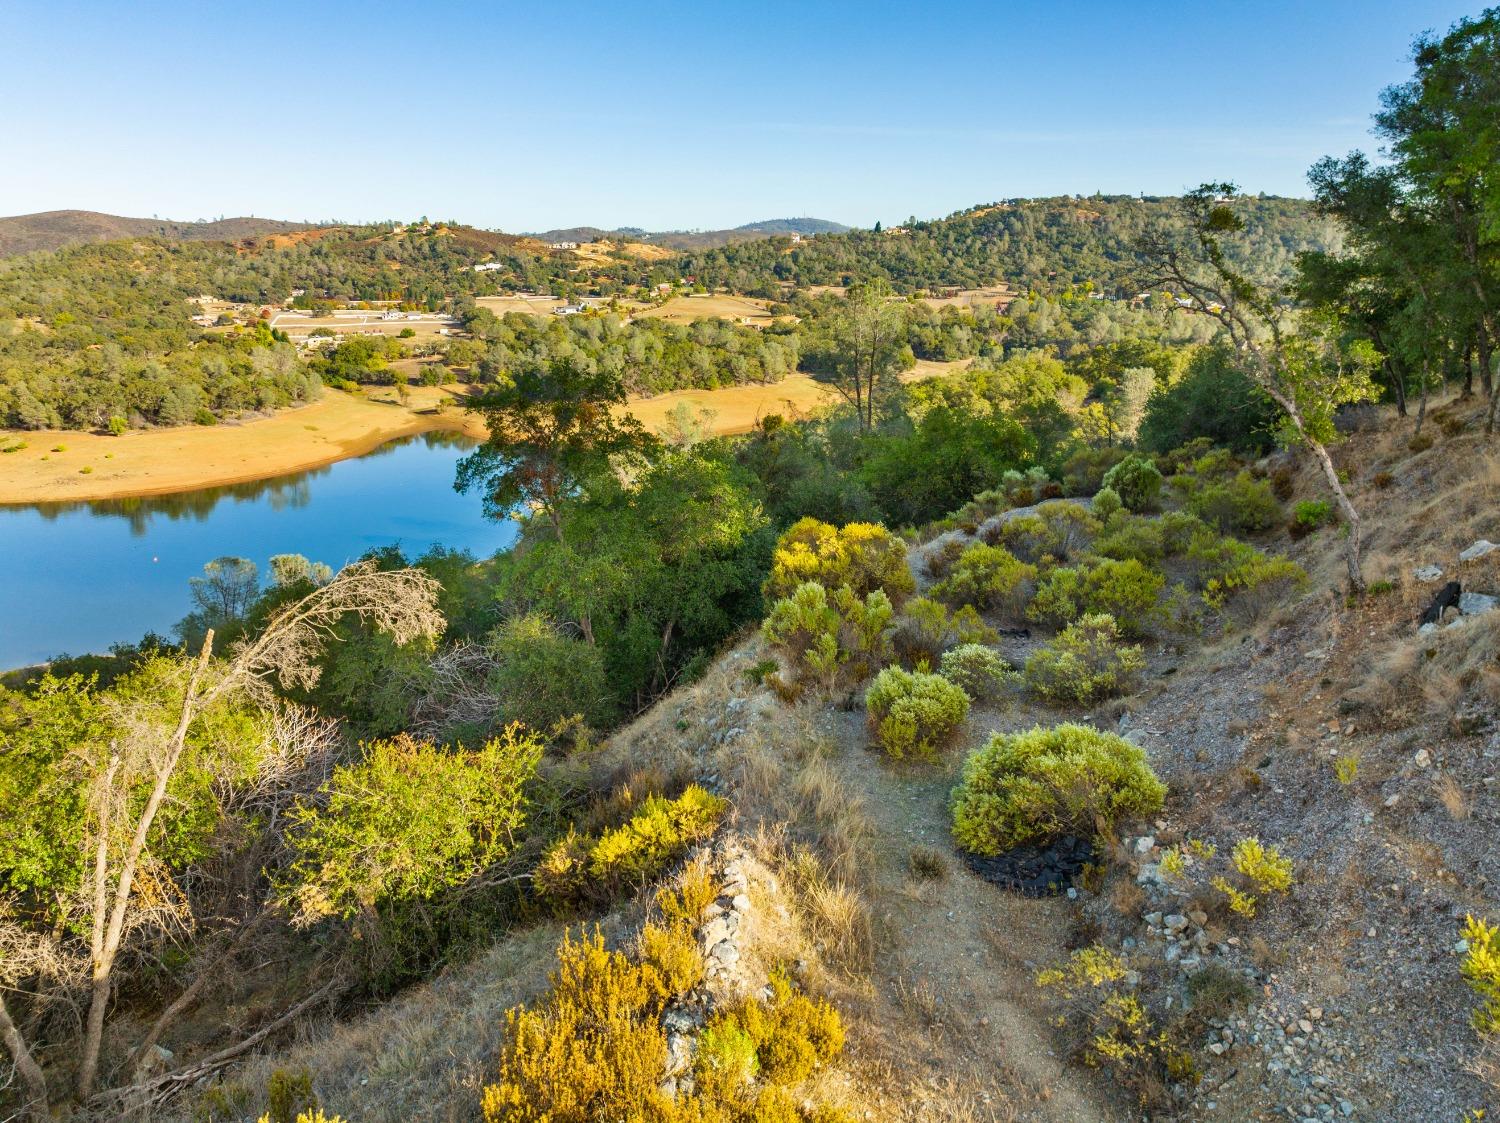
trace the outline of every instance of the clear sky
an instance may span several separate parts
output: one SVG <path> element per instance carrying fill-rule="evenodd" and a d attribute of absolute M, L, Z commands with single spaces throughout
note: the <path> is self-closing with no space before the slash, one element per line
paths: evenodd
<path fill-rule="evenodd" d="M 1321 155 L 1375 145 L 1367 130 L 1381 87 L 1407 77 L 1411 38 L 1479 10 L 1479 0 L 1218 0 L 1212 3 L 1091 0 L 1015 3 L 618 3 L 265 3 L 237 5 L 6 0 L 0 54 L 0 215 L 70 207 L 184 219 L 244 214 L 300 219 L 448 218 L 514 232 L 577 224 L 709 229 L 772 217 L 815 216 L 860 225 L 939 215 L 998 198 L 1067 193 L 1175 193 L 1206 180 L 1232 179 L 1249 191 L 1304 195 L 1306 168 Z"/>

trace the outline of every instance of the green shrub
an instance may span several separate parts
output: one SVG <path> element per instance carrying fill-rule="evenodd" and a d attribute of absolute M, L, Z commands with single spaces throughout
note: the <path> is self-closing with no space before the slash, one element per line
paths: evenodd
<path fill-rule="evenodd" d="M 1088 615 L 1068 627 L 1050 642 L 1032 653 L 1025 665 L 1024 675 L 1028 688 L 1050 702 L 1089 705 L 1104 698 L 1130 693 L 1146 663 L 1141 648 L 1133 646 L 1120 646 L 1118 627 L 1109 615 Z"/>
<path fill-rule="evenodd" d="M 116 436 L 123 435 L 128 429 L 128 421 L 123 417 L 117 415 L 109 417 L 107 425 L 108 432 L 112 435 Z"/>
<path fill-rule="evenodd" d="M 1099 491 L 1109 470 L 1127 456 L 1127 452 L 1117 446 L 1106 445 L 1094 448 L 1083 448 L 1072 454 L 1064 464 L 1062 470 L 1063 484 L 1067 494 L 1077 496 L 1091 495 Z"/>
<path fill-rule="evenodd" d="M 1481 1005 L 1471 1015 L 1473 1027 L 1482 1034 L 1500 1033 L 1500 929 L 1470 915 L 1467 919 L 1461 936 L 1467 945 L 1461 970 L 1465 980 L 1481 1001 Z"/>
<path fill-rule="evenodd" d="M 866 693 L 866 707 L 872 731 L 888 755 L 897 760 L 912 756 L 930 760 L 953 738 L 968 716 L 970 697 L 960 688 L 939 674 L 906 671 L 898 667 L 889 667 L 876 676 Z"/>
<path fill-rule="evenodd" d="M 1108 840 L 1120 820 L 1149 816 L 1160 810 L 1167 790 L 1149 766 L 1142 750 L 1118 736 L 1078 724 L 1064 724 L 1049 728 L 1036 727 L 1028 731 L 997 735 L 968 758 L 952 799 L 953 831 L 958 845 L 973 853 L 990 857 L 1027 842 L 1046 841 L 1064 834 L 1098 835 Z"/>
<path fill-rule="evenodd" d="M 943 604 L 925 597 L 912 597 L 903 607 L 902 614 L 897 618 L 891 638 L 895 656 L 904 666 L 915 667 L 924 663 L 930 669 L 948 649 L 956 644 L 992 644 L 997 637 L 995 632 L 981 620 L 973 606 L 966 605 L 952 612 Z"/>
<path fill-rule="evenodd" d="M 801 1084 L 819 1068 L 838 1056 L 844 1047 L 845 1031 L 840 1015 L 825 1001 L 812 998 L 795 988 L 783 971 L 772 972 L 769 982 L 771 993 L 767 1001 L 751 1000 L 713 1019 L 707 1029 L 723 1035 L 737 1030 L 754 1042 L 757 1066 L 766 1082 L 782 1087 Z"/>
<path fill-rule="evenodd" d="M 815 582 L 831 590 L 846 586 L 859 598 L 880 590 L 897 606 L 915 590 L 915 582 L 906 561 L 907 546 L 903 539 L 878 524 L 850 523 L 839 529 L 813 518 L 802 518 L 780 537 L 773 555 L 771 571 L 763 590 L 767 601 L 790 596 L 805 582 Z"/>
<path fill-rule="evenodd" d="M 674 800 L 657 795 L 649 796 L 625 822 L 595 838 L 572 831 L 548 847 L 532 876 L 536 893 L 555 908 L 565 909 L 585 900 L 609 900 L 622 891 L 659 875 L 667 866 L 682 856 L 690 847 L 711 837 L 728 806 L 727 801 L 693 784 Z"/>
<path fill-rule="evenodd" d="M 593 728 L 607 727 L 616 712 L 601 648 L 561 633 L 549 619 L 534 613 L 511 618 L 494 630 L 484 644 L 496 663 L 487 678 L 487 688 L 499 701 L 505 718 L 544 732 L 577 715 Z"/>
<path fill-rule="evenodd" d="M 1293 538 L 1301 538 L 1315 531 L 1330 521 L 1332 511 L 1330 503 L 1325 500 L 1300 501 L 1294 506 L 1293 517 L 1289 529 Z"/>
<path fill-rule="evenodd" d="M 1256 479 L 1247 471 L 1242 471 L 1230 479 L 1205 485 L 1190 498 L 1188 505 L 1191 512 L 1221 531 L 1259 532 L 1274 526 L 1281 518 L 1281 508 L 1268 482 Z"/>
<path fill-rule="evenodd" d="M 1095 516 L 1103 523 L 1107 524 L 1114 515 L 1123 509 L 1123 502 L 1119 494 L 1111 487 L 1102 487 L 1094 494 L 1092 509 Z"/>
<path fill-rule="evenodd" d="M 1037 622 L 1060 626 L 1087 614 L 1107 614 L 1113 617 L 1121 632 L 1130 636 L 1142 635 L 1153 622 L 1161 618 L 1159 603 L 1165 580 L 1163 575 L 1150 569 L 1134 558 L 1124 560 L 1104 559 L 1084 567 L 1055 570 L 1038 588 L 1027 615 Z"/>
<path fill-rule="evenodd" d="M 1305 570 L 1285 557 L 1268 557 L 1255 551 L 1254 556 L 1245 560 L 1221 576 L 1212 578 L 1204 585 L 1203 603 L 1217 611 L 1226 611 L 1243 625 L 1257 619 L 1269 609 L 1306 584 L 1307 578 Z"/>
<path fill-rule="evenodd" d="M 776 602 L 762 625 L 762 633 L 767 643 L 779 652 L 786 665 L 785 689 L 795 695 L 810 685 L 825 691 L 862 681 L 890 659 L 894 611 L 884 591 L 874 590 L 861 600 L 845 585 L 830 595 L 824 587 L 810 580 L 797 588 L 792 595 Z"/>
<path fill-rule="evenodd" d="M 985 610 L 998 610 L 1010 615 L 1018 615 L 1023 609 L 1036 575 L 1035 567 L 1020 561 L 1004 547 L 975 543 L 964 550 L 953 565 L 948 577 L 931 587 L 932 597 L 953 605 L 970 604 Z"/>
<path fill-rule="evenodd" d="M 1114 520 L 1109 530 L 1094 543 L 1093 550 L 1098 556 L 1119 560 L 1134 559 L 1149 567 L 1158 567 L 1168 554 L 1161 519 L 1138 516 L 1128 516 Z"/>
<path fill-rule="evenodd" d="M 1102 484 L 1116 492 L 1122 502 L 1129 510 L 1138 512 L 1151 509 L 1155 504 L 1162 485 L 1162 474 L 1151 459 L 1137 454 L 1131 454 L 1112 467 L 1103 477 Z"/>
<path fill-rule="evenodd" d="M 1101 523 L 1085 506 L 1074 502 L 1051 502 L 1038 507 L 1033 513 L 1004 520 L 987 531 L 986 540 L 993 544 L 1003 545 L 1020 559 L 1038 565 L 1050 565 L 1065 562 L 1082 551 L 1100 530 Z"/>
<path fill-rule="evenodd" d="M 515 724 L 477 750 L 439 746 L 403 735 L 366 746 L 363 759 L 338 768 L 320 790 L 321 799 L 294 807 L 290 839 L 293 854 L 282 893 L 305 922 L 333 916 L 347 918 L 387 900 L 429 899 L 493 866 L 512 853 L 530 812 L 527 790 L 542 756 L 542 742 Z"/>
<path fill-rule="evenodd" d="M 993 648 L 976 643 L 966 643 L 953 648 L 942 655 L 939 671 L 942 676 L 960 688 L 974 700 L 992 700 L 1000 695 L 1004 688 L 1017 681 L 1019 677 Z"/>

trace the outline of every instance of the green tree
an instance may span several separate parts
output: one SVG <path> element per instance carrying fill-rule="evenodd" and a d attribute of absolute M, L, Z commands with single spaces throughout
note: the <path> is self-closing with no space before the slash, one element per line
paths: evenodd
<path fill-rule="evenodd" d="M 887 284 L 872 282 L 853 287 L 828 321 L 827 328 L 833 349 L 835 367 L 832 382 L 836 390 L 854 410 L 862 431 L 868 432 L 874 428 L 878 401 L 888 392 L 899 372 L 910 367 L 914 360 L 906 340 L 906 305 L 893 297 Z"/>
<path fill-rule="evenodd" d="M 1377 359 L 1369 344 L 1340 349 L 1331 344 L 1330 333 L 1304 320 L 1303 331 L 1297 334 L 1280 286 L 1254 279 L 1235 264 L 1228 247 L 1244 231 L 1244 222 L 1233 208 L 1234 184 L 1205 184 L 1183 198 L 1183 230 L 1161 229 L 1143 239 L 1142 247 L 1152 272 L 1151 283 L 1185 294 L 1195 312 L 1215 319 L 1241 358 L 1247 373 L 1282 411 L 1288 436 L 1312 450 L 1348 529 L 1345 546 L 1349 583 L 1354 592 L 1363 593 L 1365 586 L 1361 565 L 1361 522 L 1326 448 L 1336 436 L 1333 418 L 1340 405 L 1372 399 L 1375 390 L 1369 374 Z"/>
<path fill-rule="evenodd" d="M 459 491 L 481 490 L 486 515 L 500 519 L 525 506 L 535 506 L 546 516 L 559 543 L 566 544 L 564 505 L 592 477 L 607 474 L 618 461 L 638 462 L 656 444 L 635 419 L 622 411 L 627 399 L 619 377 L 568 357 L 545 363 L 527 363 L 513 373 L 509 380 L 478 397 L 468 408 L 482 416 L 491 436 L 459 464 L 456 486 Z"/>

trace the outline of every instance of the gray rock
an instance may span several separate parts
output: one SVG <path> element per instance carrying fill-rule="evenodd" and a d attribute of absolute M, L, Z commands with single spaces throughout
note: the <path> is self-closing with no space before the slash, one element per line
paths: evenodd
<path fill-rule="evenodd" d="M 1155 847 L 1155 838 L 1151 836 L 1141 836 L 1136 840 L 1135 849 L 1137 854 L 1147 854 Z"/>
<path fill-rule="evenodd" d="M 1420 635 L 1428 635 L 1436 630 L 1436 624 L 1430 622 L 1421 625 L 1418 630 Z"/>
<path fill-rule="evenodd" d="M 1496 550 L 1500 550 L 1500 546 L 1485 539 L 1479 539 L 1459 554 L 1459 561 L 1464 562 L 1476 560 L 1485 556 Z"/>
<path fill-rule="evenodd" d="M 1436 565 L 1426 565 L 1413 570 L 1413 576 L 1416 580 L 1429 583 L 1434 582 L 1442 578 L 1443 574 L 1442 568 Z"/>
<path fill-rule="evenodd" d="M 1459 609 L 1464 616 L 1479 615 L 1493 610 L 1500 606 L 1500 597 L 1488 594 L 1467 591 L 1460 594 Z"/>
<path fill-rule="evenodd" d="M 740 955 L 738 948 L 730 940 L 724 940 L 715 945 L 710 952 L 710 957 L 717 960 L 726 965 L 731 965 L 738 962 Z"/>

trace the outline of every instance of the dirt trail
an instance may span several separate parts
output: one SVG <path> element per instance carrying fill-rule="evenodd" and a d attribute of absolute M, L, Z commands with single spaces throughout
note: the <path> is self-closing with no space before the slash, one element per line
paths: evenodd
<path fill-rule="evenodd" d="M 962 764 L 962 752 L 936 767 L 892 767 L 871 751 L 861 716 L 837 714 L 835 735 L 844 747 L 834 762 L 848 791 L 862 800 L 874 834 L 868 843 L 875 867 L 869 872 L 880 942 L 872 978 L 881 1007 L 870 1023 L 885 1026 L 882 1049 L 911 1059 L 906 1071 L 929 1070 L 929 1085 L 948 1102 L 968 1098 L 973 1120 L 1055 1120 L 1070 1123 L 1101 1123 L 1118 1118 L 1080 1070 L 1065 1066 L 1053 1048 L 1047 1014 L 1038 1001 L 1033 980 L 1036 967 L 1066 955 L 1063 938 L 1069 924 L 1065 899 L 1028 900 L 1001 890 L 970 873 L 955 856 L 949 834 L 947 800 Z M 942 879 L 919 879 L 910 872 L 910 853 L 917 848 L 941 852 L 948 867 Z M 1000 723 L 995 715 L 976 712 L 966 744 L 978 741 Z"/>

